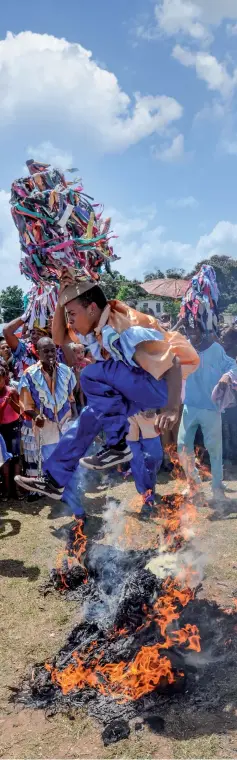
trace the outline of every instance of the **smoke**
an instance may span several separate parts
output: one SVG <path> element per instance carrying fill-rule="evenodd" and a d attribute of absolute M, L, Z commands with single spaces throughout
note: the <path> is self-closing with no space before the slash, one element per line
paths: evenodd
<path fill-rule="evenodd" d="M 117 502 L 112 499 L 107 499 L 106 506 L 103 517 L 103 523 L 104 543 L 108 545 L 109 544 L 118 549 L 122 548 L 121 544 L 122 544 L 124 534 L 125 526 L 125 516 L 126 502 Z"/>
<path fill-rule="evenodd" d="M 96 586 L 94 595 L 92 600 L 84 604 L 83 613 L 84 620 L 103 624 L 103 628 L 109 628 L 114 622 L 118 607 L 120 597 L 123 587 L 126 575 L 126 571 L 124 565 L 121 561 L 123 546 L 123 541 L 125 526 L 125 514 L 126 502 L 119 503 L 114 500 L 109 498 L 106 503 L 103 519 L 103 526 L 101 532 L 103 539 L 103 543 L 92 544 L 89 551 L 89 559 L 90 569 L 96 580 Z"/>
<path fill-rule="evenodd" d="M 180 522 L 179 529 L 180 537 L 186 542 L 179 549 L 175 544 L 175 533 L 168 550 L 167 543 L 162 527 L 160 527 L 159 538 L 159 546 L 156 556 L 151 559 L 145 567 L 155 574 L 160 580 L 164 580 L 170 576 L 178 579 L 183 587 L 187 586 L 192 589 L 196 588 L 202 581 L 204 576 L 204 570 L 207 561 L 206 556 L 202 550 L 200 538 L 196 538 L 195 530 L 197 519 L 197 514 L 195 508 L 189 504 L 186 508 L 185 503 L 179 510 L 179 516 Z"/>

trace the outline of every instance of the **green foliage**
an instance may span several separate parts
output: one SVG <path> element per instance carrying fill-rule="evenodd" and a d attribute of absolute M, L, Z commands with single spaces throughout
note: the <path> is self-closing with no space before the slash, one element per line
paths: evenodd
<path fill-rule="evenodd" d="M 237 314 L 237 302 L 233 304 L 229 304 L 226 310 L 226 312 L 234 316 L 236 316 Z"/>
<path fill-rule="evenodd" d="M 105 273 L 102 274 L 100 285 L 104 292 L 107 299 L 109 300 L 114 299 L 118 297 L 118 292 L 121 286 L 125 282 L 126 284 L 126 278 L 117 271 L 114 271 L 112 275 Z"/>
<path fill-rule="evenodd" d="M 167 269 L 166 274 L 165 276 L 169 279 L 185 279 L 186 277 L 185 270 L 182 268 L 178 268 L 172 267 L 174 268 Z"/>
<path fill-rule="evenodd" d="M 175 300 L 170 298 L 166 298 L 164 302 L 164 311 L 172 316 L 172 321 L 176 322 L 177 321 L 181 306 L 181 300 Z"/>
<path fill-rule="evenodd" d="M 18 317 L 24 312 L 24 308 L 23 293 L 22 289 L 17 286 L 8 286 L 6 289 L 1 291 L 0 296 L 0 303 L 2 318 L 4 322 L 9 322 Z"/>
<path fill-rule="evenodd" d="M 123 276 L 119 272 L 115 271 L 112 276 L 108 274 L 103 274 L 101 280 L 101 286 L 108 300 L 115 298 L 122 301 L 136 301 L 140 298 L 144 298 L 144 290 L 140 286 L 139 281 L 136 280 L 130 281 Z"/>
<path fill-rule="evenodd" d="M 152 272 L 145 273 L 144 276 L 144 282 L 148 282 L 157 279 L 164 279 L 165 277 L 164 273 L 159 269 L 158 268 Z"/>

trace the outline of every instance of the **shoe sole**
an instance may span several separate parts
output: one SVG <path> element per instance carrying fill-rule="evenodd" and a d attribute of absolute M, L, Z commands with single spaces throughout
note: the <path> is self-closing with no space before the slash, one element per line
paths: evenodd
<path fill-rule="evenodd" d="M 84 459 L 79 460 L 80 465 L 90 470 L 104 471 L 110 469 L 117 466 L 118 464 L 122 464 L 132 460 L 133 456 L 131 452 L 129 452 L 126 456 L 120 459 L 117 459 L 116 462 L 111 462 L 104 465 L 97 465 L 97 466 L 85 461 Z"/>
<path fill-rule="evenodd" d="M 42 496 L 48 496 L 48 497 L 53 499 L 54 500 L 59 501 L 62 499 L 63 493 L 59 495 L 53 494 L 49 492 L 46 490 L 43 491 L 34 487 L 34 492 Z M 33 484 L 29 485 L 23 482 L 20 478 L 18 479 L 15 478 L 15 480 L 23 489 L 32 493 L 32 485 Z"/>

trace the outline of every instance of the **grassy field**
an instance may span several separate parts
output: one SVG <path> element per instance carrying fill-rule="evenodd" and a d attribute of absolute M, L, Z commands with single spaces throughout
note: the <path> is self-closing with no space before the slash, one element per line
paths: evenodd
<path fill-rule="evenodd" d="M 0 756 L 6 758 L 97 758 L 237 758 L 237 713 L 233 709 L 233 699 L 237 694 L 232 692 L 221 711 L 206 710 L 196 712 L 189 709 L 182 714 L 176 707 L 170 708 L 163 733 L 157 736 L 147 728 L 137 733 L 132 729 L 129 739 L 107 748 L 102 745 L 100 726 L 80 710 L 72 720 L 60 714 L 49 720 L 42 711 L 24 710 L 9 703 L 10 687 L 15 686 L 32 665 L 53 655 L 64 642 L 67 634 L 78 620 L 80 612 L 75 603 L 69 603 L 61 594 L 51 594 L 45 597 L 39 594 L 39 587 L 47 577 L 64 545 L 65 538 L 64 531 L 71 518 L 62 514 L 60 504 L 55 503 L 50 506 L 41 501 L 34 505 L 13 502 L 8 505 L 1 505 L 1 555 L 0 564 L 1 586 L 1 745 Z M 222 517 L 210 509 L 201 510 L 198 528 L 198 538 L 201 549 L 206 556 L 206 567 L 201 597 L 216 601 L 223 609 L 233 604 L 233 590 L 237 588 L 236 559 L 237 532 L 237 502 L 232 501 Z M 102 523 L 105 497 L 101 494 L 87 494 L 88 530 L 90 537 L 95 537 Z M 125 540 L 134 547 L 147 547 L 154 542 L 154 523 L 140 523 L 134 519 Z M 120 482 L 107 494 L 118 500 L 126 502 L 128 512 L 133 510 L 131 503 L 135 496 L 133 483 Z M 174 487 L 172 482 L 163 482 L 159 487 L 159 492 L 170 493 Z M 233 480 L 228 484 L 233 492 L 232 496 L 237 498 L 237 483 Z"/>

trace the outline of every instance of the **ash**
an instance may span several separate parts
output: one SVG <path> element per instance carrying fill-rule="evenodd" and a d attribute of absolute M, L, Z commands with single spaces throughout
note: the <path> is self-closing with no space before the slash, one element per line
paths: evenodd
<path fill-rule="evenodd" d="M 226 615 L 216 604 L 199 599 L 195 596 L 184 608 L 178 605 L 179 619 L 172 625 L 180 628 L 189 624 L 198 624 L 202 643 L 202 650 L 200 654 L 191 651 L 182 644 L 172 646 L 161 651 L 171 662 L 175 680 L 171 685 L 163 678 L 152 692 L 138 699 L 125 701 L 108 692 L 104 693 L 92 686 L 86 685 L 81 688 L 74 688 L 64 695 L 60 686 L 52 681 L 51 672 L 47 671 L 44 663 L 36 664 L 30 677 L 24 679 L 20 686 L 14 690 L 11 699 L 26 706 L 46 709 L 47 715 L 52 716 L 58 711 L 70 712 L 86 705 L 89 714 L 111 728 L 104 733 L 108 744 L 110 735 L 112 743 L 130 732 L 123 723 L 137 717 L 151 726 L 163 726 L 169 707 L 178 700 L 182 711 L 189 705 L 197 709 L 201 706 L 222 705 L 228 702 L 230 685 L 233 681 L 234 664 L 236 660 L 237 646 L 233 631 L 237 621 L 237 615 Z M 110 546 L 94 544 L 87 546 L 84 562 L 84 569 L 77 567 L 67 570 L 67 597 L 77 599 L 83 606 L 84 622 L 74 627 L 65 644 L 50 664 L 56 671 L 63 671 L 69 666 L 75 664 L 75 652 L 83 657 L 83 664 L 86 669 L 92 668 L 95 655 L 101 666 L 111 663 L 130 663 L 141 649 L 158 643 L 162 644 L 165 640 L 151 615 L 155 604 L 164 594 L 164 584 L 145 568 L 152 552 L 123 552 Z M 61 575 L 54 571 L 51 576 L 51 586 L 58 588 Z"/>

